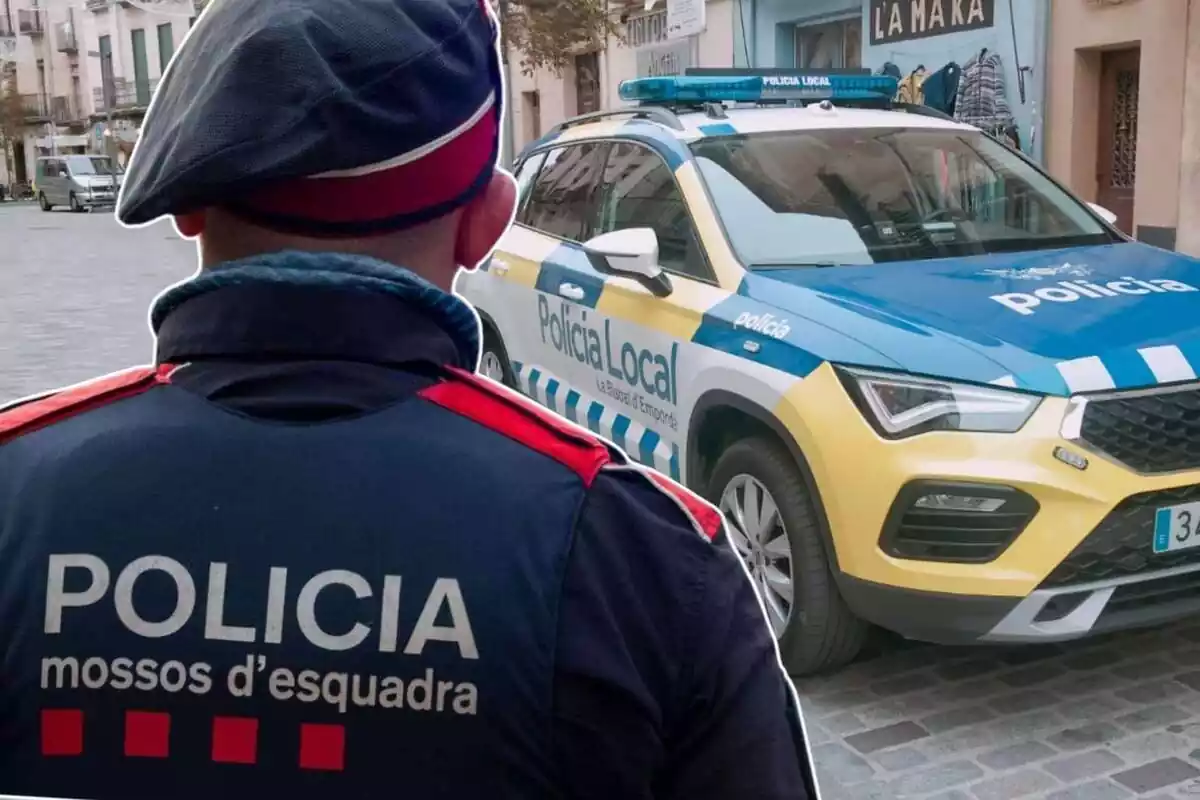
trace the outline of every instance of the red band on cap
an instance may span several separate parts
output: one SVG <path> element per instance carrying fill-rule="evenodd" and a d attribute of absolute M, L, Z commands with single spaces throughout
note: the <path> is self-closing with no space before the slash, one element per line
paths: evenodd
<path fill-rule="evenodd" d="M 248 206 L 269 213 L 329 223 L 360 223 L 412 214 L 450 202 L 467 192 L 494 155 L 495 140 L 498 132 L 496 114 L 490 109 L 474 123 L 445 144 L 416 159 L 360 175 L 300 179 L 267 187 L 251 194 L 244 202 Z"/>

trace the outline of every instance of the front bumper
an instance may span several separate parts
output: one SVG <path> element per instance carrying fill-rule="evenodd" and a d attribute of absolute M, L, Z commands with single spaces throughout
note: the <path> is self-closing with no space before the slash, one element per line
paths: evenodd
<path fill-rule="evenodd" d="M 1062 438 L 1062 428 L 1071 404 L 1064 398 L 1047 398 L 1022 430 L 1015 434 L 932 433 L 897 441 L 882 440 L 863 419 L 827 364 L 792 388 L 777 411 L 806 456 L 825 511 L 839 584 L 850 606 L 864 618 L 912 638 L 949 643 L 979 641 L 1013 642 L 1069 640 L 1096 633 L 1165 622 L 1200 613 L 1200 549 L 1156 557 L 1152 551 L 1153 508 L 1200 499 L 1200 469 L 1147 476 Z M 992 559 L 976 563 L 896 557 L 880 547 L 894 499 L 914 481 L 972 484 L 1016 489 L 1034 499 L 1039 510 L 1025 528 Z M 1079 469 L 1054 456 L 1057 447 L 1087 459 L 1086 469 Z"/>
<path fill-rule="evenodd" d="M 876 584 L 846 575 L 839 576 L 839 587 L 848 605 L 862 618 L 912 639 L 950 645 L 988 643 L 1042 643 L 1068 641 L 1092 635 L 1163 624 L 1200 614 L 1200 563 L 1083 584 L 1036 590 L 1022 598 L 936 593 Z"/>

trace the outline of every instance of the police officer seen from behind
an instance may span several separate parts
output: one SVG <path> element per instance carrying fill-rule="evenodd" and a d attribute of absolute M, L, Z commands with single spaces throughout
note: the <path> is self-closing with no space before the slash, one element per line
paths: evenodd
<path fill-rule="evenodd" d="M 478 319 L 450 290 L 458 268 L 483 261 L 511 220 L 516 186 L 496 168 L 502 91 L 494 19 L 479 0 L 216 0 L 202 16 L 161 83 L 130 168 L 117 213 L 129 225 L 171 216 L 183 235 L 198 238 L 203 269 L 159 297 L 151 312 L 157 363 L 16 404 L 0 414 L 0 794 L 127 800 L 356 798 L 790 800 L 814 795 L 796 708 L 759 605 L 712 508 L 644 471 L 592 436 L 473 374 L 479 351 Z"/>

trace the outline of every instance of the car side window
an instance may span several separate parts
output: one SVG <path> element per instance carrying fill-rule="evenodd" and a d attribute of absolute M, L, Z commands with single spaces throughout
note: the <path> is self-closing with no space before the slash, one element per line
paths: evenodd
<path fill-rule="evenodd" d="M 705 260 L 682 194 L 671 171 L 662 157 L 649 148 L 636 143 L 620 142 L 612 146 L 604 171 L 597 233 L 606 233 L 627 228 L 648 227 L 654 230 L 658 241 L 660 266 L 669 271 L 703 280 L 712 280 L 712 274 Z"/>
<path fill-rule="evenodd" d="M 529 227 L 564 239 L 582 242 L 591 236 L 595 228 L 596 190 L 604 166 L 605 143 L 586 142 L 550 150 L 535 180 L 521 221 Z"/>
<path fill-rule="evenodd" d="M 518 188 L 517 211 L 517 220 L 523 219 L 524 207 L 528 199 L 533 182 L 546 158 L 546 152 L 540 152 L 527 158 L 520 163 L 514 175 Z"/>
<path fill-rule="evenodd" d="M 45 177 L 59 177 L 59 171 L 56 162 L 52 161 L 43 162 L 44 166 L 43 173 Z"/>

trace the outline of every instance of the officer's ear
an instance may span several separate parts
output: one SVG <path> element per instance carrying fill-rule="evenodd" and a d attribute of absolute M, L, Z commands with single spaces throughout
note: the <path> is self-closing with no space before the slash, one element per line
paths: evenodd
<path fill-rule="evenodd" d="M 203 233 L 206 226 L 206 212 L 202 210 L 174 216 L 174 225 L 180 236 L 186 239 L 194 239 Z"/>
<path fill-rule="evenodd" d="M 501 237 L 512 223 L 516 208 L 517 188 L 513 177 L 504 171 L 496 170 L 486 188 L 481 192 L 462 210 L 456 244 L 456 262 L 465 269 L 473 270 L 489 256 Z"/>

